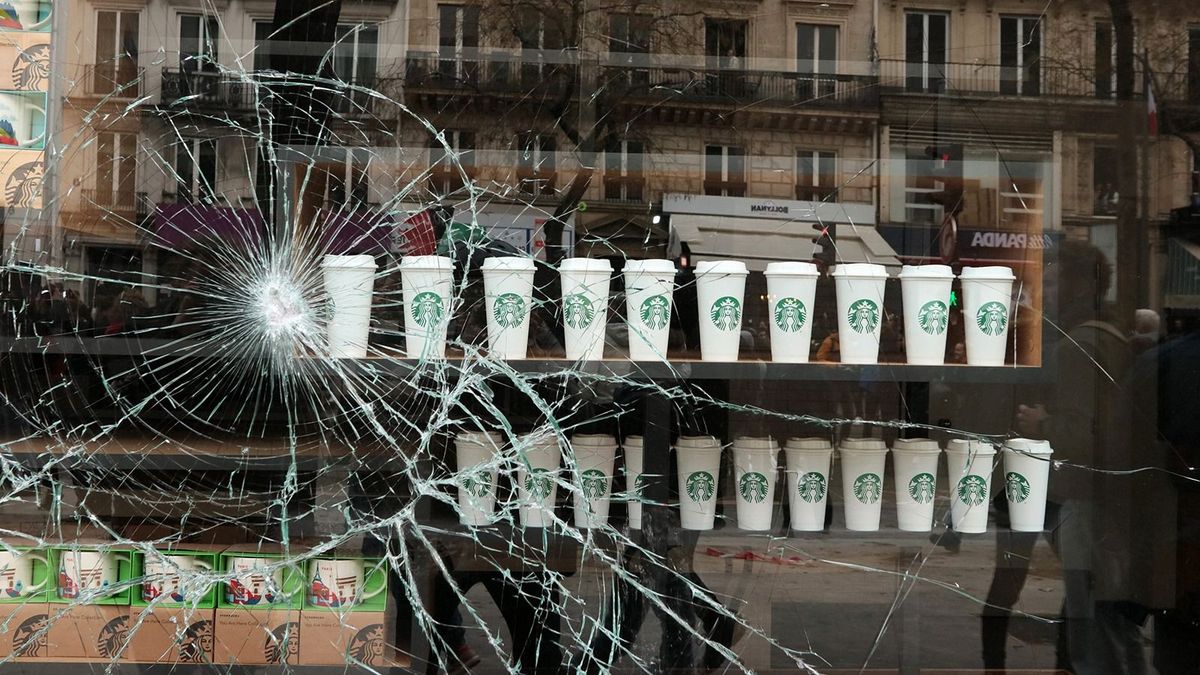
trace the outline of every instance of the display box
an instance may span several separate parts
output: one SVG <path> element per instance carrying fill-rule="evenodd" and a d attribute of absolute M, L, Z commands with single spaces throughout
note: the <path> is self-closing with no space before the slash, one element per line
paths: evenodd
<path fill-rule="evenodd" d="M 233 664 L 248 665 L 297 664 L 301 637 L 300 612 L 293 608 L 271 609 L 250 609 L 240 606 L 230 607 L 219 607 L 215 610 L 213 663 L 224 665 Z"/>
<path fill-rule="evenodd" d="M 0 604 L 26 604 L 47 601 L 54 592 L 56 581 L 51 573 L 52 567 L 48 550 L 22 546 L 6 546 L 0 546 L 0 556 L 5 556 L 5 567 L 0 572 Z M 29 565 L 28 572 L 10 563 L 14 557 L 25 558 Z M 31 587 L 38 590 L 31 592 L 26 591 Z"/>
<path fill-rule="evenodd" d="M 299 566 L 284 558 L 283 549 L 252 544 L 236 544 L 225 548 L 219 556 L 219 566 L 221 574 L 234 576 L 216 590 L 217 608 L 230 609 L 247 609 L 261 611 L 274 611 L 286 609 L 299 610 L 305 599 L 305 581 L 303 572 Z M 236 566 L 243 565 L 250 559 L 263 559 L 270 560 L 264 565 L 271 578 L 262 573 L 237 574 Z M 297 553 L 290 550 L 289 555 L 294 557 Z"/>
<path fill-rule="evenodd" d="M 48 610 L 49 606 L 44 599 L 19 604 L 8 604 L 0 605 L 0 661 L 15 658 L 19 660 L 49 660 L 48 635 L 49 621 Z"/>
<path fill-rule="evenodd" d="M 129 608 L 125 606 L 98 604 L 82 604 L 66 605 L 50 603 L 48 607 L 49 629 L 47 635 L 47 650 L 57 659 L 81 659 L 111 661 L 123 659 L 129 636 Z"/>
<path fill-rule="evenodd" d="M 47 598 L 50 603 L 84 603 L 94 605 L 129 605 L 133 594 L 132 551 L 127 548 L 115 546 L 108 542 L 98 543 L 84 540 L 76 544 L 49 548 L 47 557 L 52 569 L 56 570 L 54 581 L 54 588 Z M 85 576 L 103 580 L 104 588 L 90 591 L 81 587 Z M 97 556 L 108 556 L 112 562 L 101 562 Z"/>
<path fill-rule="evenodd" d="M 300 642 L 299 660 L 302 665 L 332 665 L 363 664 L 374 667 L 386 667 L 396 664 L 396 648 L 389 642 L 392 636 L 387 629 L 386 613 L 388 600 L 388 570 L 384 560 L 329 552 L 317 555 L 304 561 L 306 590 L 301 618 L 301 632 L 306 638 Z"/>
<path fill-rule="evenodd" d="M 169 588 L 163 588 L 165 597 L 152 597 L 154 593 L 147 593 L 148 586 L 145 582 L 147 556 L 143 551 L 135 550 L 132 555 L 133 579 L 138 582 L 131 590 L 131 605 L 138 607 L 151 605 L 155 607 L 183 607 L 197 609 L 210 609 L 215 607 L 223 584 L 216 580 L 221 571 L 218 566 L 220 553 L 228 547 L 223 545 L 181 544 L 179 548 L 171 549 L 156 547 L 156 551 L 163 556 L 186 556 L 194 561 L 192 571 L 184 580 L 185 586 L 190 581 L 190 586 L 183 588 L 168 583 Z"/>
<path fill-rule="evenodd" d="M 128 624 L 131 634 L 129 646 L 124 655 L 124 660 L 142 663 L 181 663 L 188 664 L 211 663 L 214 657 L 215 639 L 215 610 L 211 606 L 206 608 L 155 606 L 136 605 L 130 607 Z"/>

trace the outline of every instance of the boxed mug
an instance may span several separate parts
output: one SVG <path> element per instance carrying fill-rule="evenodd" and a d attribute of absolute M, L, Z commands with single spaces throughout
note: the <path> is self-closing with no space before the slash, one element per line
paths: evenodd
<path fill-rule="evenodd" d="M 156 555 L 147 556 L 143 551 L 134 551 L 133 568 L 140 584 L 134 588 L 129 615 L 129 626 L 133 631 L 125 657 L 127 661 L 153 663 L 210 663 L 213 657 L 215 633 L 214 618 L 217 595 L 221 585 L 215 578 L 219 553 L 225 546 L 192 544 L 184 548 L 159 550 Z"/>
<path fill-rule="evenodd" d="M 388 596 L 388 569 L 386 561 L 375 558 L 363 558 L 326 553 L 306 561 L 307 590 L 301 617 L 301 633 L 309 638 L 300 642 L 299 663 L 306 665 L 342 665 L 360 662 L 376 667 L 385 667 L 394 663 L 395 653 L 385 618 Z"/>
<path fill-rule="evenodd" d="M 55 587 L 51 573 L 52 568 L 46 552 L 26 547 L 6 547 L 0 547 L 0 604 L 27 604 L 39 601 L 45 602 L 53 591 Z"/>
<path fill-rule="evenodd" d="M 298 662 L 300 630 L 300 607 L 305 597 L 303 572 L 289 560 L 298 554 L 299 550 L 289 550 L 286 555 L 282 549 L 254 544 L 241 544 L 229 547 L 218 556 L 219 573 L 225 580 L 218 588 L 214 621 L 213 662 L 220 664 L 268 665 Z"/>
<path fill-rule="evenodd" d="M 132 595 L 132 552 L 127 549 L 118 548 L 98 543 L 75 545 L 49 548 L 47 559 L 51 568 L 55 570 L 53 588 L 47 600 L 53 603 L 129 606 Z"/>

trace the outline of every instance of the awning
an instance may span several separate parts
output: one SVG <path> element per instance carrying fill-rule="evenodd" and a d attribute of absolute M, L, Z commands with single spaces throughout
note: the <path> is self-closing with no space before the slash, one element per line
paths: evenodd
<path fill-rule="evenodd" d="M 318 250 L 323 253 L 339 255 L 358 254 L 380 255 L 386 253 L 396 228 L 395 222 L 389 213 L 374 211 L 337 211 L 318 220 L 321 236 Z"/>
<path fill-rule="evenodd" d="M 218 242 L 237 247 L 248 247 L 257 245 L 262 239 L 265 228 L 265 223 L 260 213 L 254 209 L 250 209 L 190 204 L 165 204 L 158 204 L 155 211 L 153 245 L 170 250 L 182 250 L 206 246 Z"/>
<path fill-rule="evenodd" d="M 750 270 L 762 271 L 769 262 L 806 261 L 814 258 L 815 246 L 812 240 L 817 234 L 812 222 L 726 216 L 677 214 L 672 214 L 671 225 L 677 230 L 681 240 L 688 243 L 695 262 L 712 259 L 734 259 L 743 261 Z M 894 251 L 873 225 L 833 225 L 837 244 L 836 261 L 845 263 L 864 262 L 882 264 L 897 271 L 901 264 Z"/>
<path fill-rule="evenodd" d="M 1179 309 L 1200 309 L 1200 244 L 1177 238 L 1170 238 L 1168 244 L 1164 306 Z"/>

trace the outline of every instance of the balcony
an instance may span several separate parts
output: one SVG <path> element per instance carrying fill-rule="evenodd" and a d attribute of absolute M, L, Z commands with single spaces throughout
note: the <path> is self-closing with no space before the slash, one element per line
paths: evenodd
<path fill-rule="evenodd" d="M 133 100 L 141 97 L 145 90 L 144 79 L 144 69 L 123 61 L 116 63 L 105 63 L 86 66 L 82 82 L 82 91 L 87 97 L 120 100 Z"/>
<path fill-rule="evenodd" d="M 130 221 L 141 222 L 149 216 L 153 209 L 147 193 L 121 190 L 110 190 L 82 189 L 80 195 L 81 204 L 83 212 L 97 212 L 110 213 Z"/>
<path fill-rule="evenodd" d="M 645 179 L 641 176 L 604 176 L 603 181 L 603 201 L 612 204 L 645 204 Z"/>
<path fill-rule="evenodd" d="M 443 59 L 436 53 L 415 52 L 408 55 L 405 64 L 405 89 L 423 92 L 506 95 L 559 95 L 577 76 L 579 65 L 574 63 L 554 63 L 524 60 L 519 52 L 494 52 L 472 59 Z"/>
<path fill-rule="evenodd" d="M 745 197 L 747 188 L 747 182 L 743 180 L 739 181 L 724 181 L 713 179 L 706 179 L 703 183 L 703 195 L 712 196 Z"/>
<path fill-rule="evenodd" d="M 248 111 L 256 109 L 258 102 L 258 84 L 249 80 L 245 76 L 224 72 L 195 71 L 164 68 L 162 74 L 160 105 L 166 108 L 177 107 L 222 109 L 228 111 Z"/>

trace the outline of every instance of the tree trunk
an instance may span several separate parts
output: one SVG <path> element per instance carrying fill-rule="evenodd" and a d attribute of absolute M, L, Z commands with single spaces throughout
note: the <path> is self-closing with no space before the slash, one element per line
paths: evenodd
<path fill-rule="evenodd" d="M 1146 112 L 1144 104 L 1134 101 L 1135 64 L 1134 43 L 1134 21 L 1128 0 L 1108 0 L 1112 17 L 1116 54 L 1116 89 L 1118 112 L 1120 121 L 1116 158 L 1118 205 L 1116 228 L 1117 257 L 1116 264 L 1117 324 L 1123 328 L 1131 327 L 1139 296 L 1139 286 L 1144 283 L 1140 239 L 1149 235 L 1140 228 L 1138 217 L 1138 200 L 1147 196 L 1138 194 L 1138 141 L 1146 121 Z"/>

